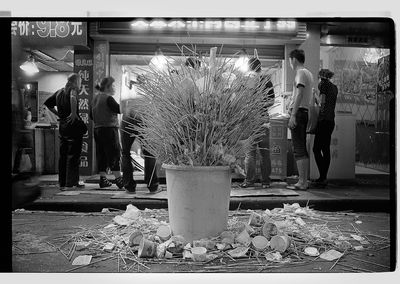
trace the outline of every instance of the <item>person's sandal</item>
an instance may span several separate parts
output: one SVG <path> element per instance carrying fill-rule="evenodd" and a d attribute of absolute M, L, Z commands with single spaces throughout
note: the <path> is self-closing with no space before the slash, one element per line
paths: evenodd
<path fill-rule="evenodd" d="M 100 188 L 104 188 L 112 186 L 112 182 L 111 182 L 105 177 L 101 176 L 100 179 L 100 180 L 99 184 Z"/>
<path fill-rule="evenodd" d="M 307 181 L 305 185 L 303 185 L 299 183 L 294 184 L 294 185 L 289 186 L 285 187 L 288 189 L 295 190 L 306 190 L 310 187 L 309 186 Z"/>

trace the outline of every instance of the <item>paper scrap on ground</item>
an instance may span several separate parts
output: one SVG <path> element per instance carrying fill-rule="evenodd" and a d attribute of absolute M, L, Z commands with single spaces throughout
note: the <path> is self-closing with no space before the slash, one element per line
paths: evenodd
<path fill-rule="evenodd" d="M 92 257 L 91 255 L 81 255 L 77 257 L 76 257 L 73 262 L 72 265 L 86 265 L 90 264 Z"/>
<path fill-rule="evenodd" d="M 343 256 L 343 253 L 341 253 L 335 250 L 330 250 L 326 252 L 325 252 L 320 255 L 320 258 L 330 261 L 335 260 Z"/>
<path fill-rule="evenodd" d="M 362 237 L 357 235 L 351 234 L 351 237 L 356 240 L 359 241 L 363 241 L 366 240 Z"/>

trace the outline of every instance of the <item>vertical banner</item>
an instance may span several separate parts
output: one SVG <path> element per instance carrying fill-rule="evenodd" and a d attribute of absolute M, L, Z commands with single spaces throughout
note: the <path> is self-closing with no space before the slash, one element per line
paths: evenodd
<path fill-rule="evenodd" d="M 79 74 L 82 80 L 82 86 L 80 91 L 78 95 L 78 102 L 79 114 L 87 126 L 88 130 L 83 139 L 80 167 L 80 175 L 88 176 L 92 174 L 93 168 L 93 127 L 92 122 L 89 118 L 89 106 L 91 105 L 93 96 L 93 56 L 91 52 L 74 51 L 74 72 Z"/>

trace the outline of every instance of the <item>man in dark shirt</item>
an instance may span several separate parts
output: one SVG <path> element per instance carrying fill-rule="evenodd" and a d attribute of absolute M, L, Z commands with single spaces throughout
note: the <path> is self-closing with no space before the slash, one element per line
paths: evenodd
<path fill-rule="evenodd" d="M 80 119 L 78 112 L 77 94 L 81 85 L 81 80 L 79 74 L 73 73 L 68 78 L 66 86 L 55 93 L 46 100 L 43 104 L 53 113 L 59 117 L 60 150 L 59 167 L 59 185 L 61 190 L 64 190 L 66 186 L 69 189 L 76 187 L 83 187 L 84 185 L 79 183 L 79 169 L 81 150 L 82 148 L 83 136 L 77 129 L 75 123 Z"/>
<path fill-rule="evenodd" d="M 315 181 L 315 185 L 323 187 L 327 185 L 327 175 L 330 163 L 330 148 L 331 136 L 335 126 L 335 108 L 338 92 L 338 88 L 330 80 L 333 76 L 335 74 L 327 69 L 321 69 L 319 73 L 320 82 L 318 86 L 320 92 L 321 102 L 321 106 L 318 118 L 318 122 L 316 127 L 313 151 L 315 159 L 320 175 L 320 177 Z"/>

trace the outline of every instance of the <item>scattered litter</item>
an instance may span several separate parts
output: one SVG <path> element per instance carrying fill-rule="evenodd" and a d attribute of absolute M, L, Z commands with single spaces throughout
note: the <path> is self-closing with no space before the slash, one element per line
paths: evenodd
<path fill-rule="evenodd" d="M 267 252 L 265 255 L 266 260 L 276 262 L 278 262 L 282 260 L 282 255 L 278 252 Z"/>
<path fill-rule="evenodd" d="M 118 226 L 114 224 L 110 224 L 106 226 L 105 225 L 104 229 L 108 229 L 117 227 Z"/>
<path fill-rule="evenodd" d="M 107 208 L 103 208 L 101 212 L 102 213 L 108 213 L 111 211 Z"/>
<path fill-rule="evenodd" d="M 283 252 L 284 252 L 289 248 L 291 241 L 289 237 L 287 236 L 281 235 L 283 236 L 273 236 L 270 241 L 270 246 L 272 249 L 282 253 Z"/>
<path fill-rule="evenodd" d="M 251 242 L 251 240 L 250 236 L 246 230 L 242 231 L 237 237 L 236 235 L 236 240 L 237 242 L 242 244 L 246 246 L 249 246 Z"/>
<path fill-rule="evenodd" d="M 362 221 L 358 220 L 354 222 L 357 224 L 362 224 Z"/>
<path fill-rule="evenodd" d="M 257 236 L 253 238 L 251 242 L 254 249 L 258 251 L 262 251 L 266 249 L 269 245 L 269 241 L 263 236 Z"/>
<path fill-rule="evenodd" d="M 260 270 L 268 269 L 268 261 L 280 264 L 311 262 L 310 256 L 315 257 L 319 255 L 321 259 L 330 260 L 337 260 L 331 268 L 336 265 L 342 255 L 348 250 L 379 249 L 389 246 L 390 238 L 363 232 L 353 226 L 354 222 L 351 213 L 334 212 L 334 213 L 316 211 L 307 207 L 300 207 L 297 202 L 293 204 L 285 204 L 283 208 L 261 211 L 245 210 L 237 210 L 230 213 L 226 230 L 215 236 L 187 242 L 182 236 L 174 235 L 168 223 L 168 211 L 164 209 L 150 209 L 140 210 L 129 204 L 124 213 L 113 218 L 111 214 L 107 215 L 114 219 L 111 224 L 102 224 L 89 228 L 82 228 L 78 232 L 61 237 L 54 241 L 54 246 L 64 257 L 70 261 L 76 251 L 86 250 L 87 254 L 108 256 L 97 261 L 103 261 L 111 258 L 118 263 L 118 268 L 127 271 L 136 265 L 138 270 L 145 269 L 151 269 L 147 265 L 153 263 L 178 263 L 195 261 L 207 271 L 238 269 L 237 271 L 246 271 L 247 266 L 259 266 Z M 362 246 L 352 246 L 354 240 L 358 241 Z M 195 257 L 192 251 L 200 250 Z M 71 270 L 81 269 L 81 265 Z"/>
<path fill-rule="evenodd" d="M 207 260 L 206 256 L 207 250 L 205 247 L 193 247 L 191 250 L 191 252 L 193 256 L 193 260 L 196 261 L 202 262 Z"/>
<path fill-rule="evenodd" d="M 234 258 L 237 258 L 246 257 L 246 253 L 248 252 L 249 248 L 247 247 L 238 247 L 234 249 L 229 251 L 228 254 Z"/>
<path fill-rule="evenodd" d="M 90 264 L 92 257 L 92 255 L 81 255 L 77 257 L 73 260 L 72 265 L 86 265 Z"/>
<path fill-rule="evenodd" d="M 170 226 L 166 225 L 163 225 L 158 228 L 156 233 L 158 237 L 159 237 L 161 241 L 166 241 L 171 238 L 172 233 L 171 230 Z"/>
<path fill-rule="evenodd" d="M 320 259 L 321 258 L 325 260 L 331 261 L 339 258 L 343 256 L 343 253 L 341 253 L 335 250 L 330 250 L 326 252 L 325 252 L 320 255 Z"/>
<path fill-rule="evenodd" d="M 143 237 L 143 233 L 142 235 L 141 231 L 138 230 L 134 232 L 129 236 L 129 239 L 128 243 L 130 247 L 137 246 L 140 244 L 140 241 Z"/>
<path fill-rule="evenodd" d="M 18 213 L 23 212 L 26 210 L 22 208 L 20 209 L 16 209 L 14 212 Z"/>
<path fill-rule="evenodd" d="M 363 241 L 366 240 L 362 237 L 357 235 L 351 234 L 351 237 L 356 240 L 359 241 Z"/>
<path fill-rule="evenodd" d="M 103 248 L 104 251 L 109 252 L 110 252 L 114 249 L 115 245 L 112 243 L 106 243 L 106 244 Z"/>
<path fill-rule="evenodd" d="M 307 247 L 304 249 L 304 253 L 307 255 L 312 256 L 316 256 L 320 255 L 318 249 L 314 247 Z"/>
<path fill-rule="evenodd" d="M 305 226 L 307 224 L 302 220 L 303 219 L 299 217 L 295 219 L 295 222 L 301 226 Z"/>

